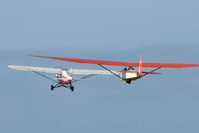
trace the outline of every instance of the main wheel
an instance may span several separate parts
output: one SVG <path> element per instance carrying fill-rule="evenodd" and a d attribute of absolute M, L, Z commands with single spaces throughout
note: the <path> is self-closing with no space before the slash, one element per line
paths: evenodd
<path fill-rule="evenodd" d="M 55 87 L 52 85 L 51 86 L 51 91 L 53 91 Z"/>
<path fill-rule="evenodd" d="M 127 80 L 126 83 L 131 84 L 131 80 Z"/>
<path fill-rule="evenodd" d="M 73 93 L 74 90 L 74 86 L 71 86 L 70 89 Z"/>

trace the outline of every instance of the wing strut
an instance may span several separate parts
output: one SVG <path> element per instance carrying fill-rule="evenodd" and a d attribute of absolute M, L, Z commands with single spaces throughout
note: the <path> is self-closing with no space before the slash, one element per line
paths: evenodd
<path fill-rule="evenodd" d="M 121 79 L 123 78 L 121 77 L 112 71 L 100 64 L 98 64 L 98 65 L 112 74 Z"/>
<path fill-rule="evenodd" d="M 45 75 L 35 71 L 31 71 L 37 74 L 50 80 L 56 83 L 59 83 L 57 81 L 50 78 L 46 76 Z"/>
<path fill-rule="evenodd" d="M 58 85 L 59 83 L 55 80 L 51 78 L 50 78 L 47 76 L 38 72 L 34 71 L 31 71 L 41 76 L 50 80 L 54 82 Z M 69 86 L 66 84 L 68 86 L 63 85 L 63 87 L 67 88 Z"/>
<path fill-rule="evenodd" d="M 90 77 L 96 75 L 94 74 L 91 74 L 87 75 L 79 79 L 76 79 L 72 81 L 72 83 L 79 82 L 77 81 L 83 80 Z"/>
<path fill-rule="evenodd" d="M 159 67 L 155 69 L 149 72 L 154 72 L 163 67 Z M 145 73 L 145 74 L 141 76 L 141 78 L 149 74 L 150 73 Z"/>

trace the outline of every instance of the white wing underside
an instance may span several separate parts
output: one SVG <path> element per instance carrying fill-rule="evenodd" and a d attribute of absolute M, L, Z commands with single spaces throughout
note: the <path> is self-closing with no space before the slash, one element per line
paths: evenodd
<path fill-rule="evenodd" d="M 70 72 L 71 70 L 56 68 L 52 68 L 40 67 L 22 66 L 17 66 L 11 65 L 13 66 L 8 66 L 8 68 L 15 69 L 15 70 L 28 71 L 44 72 L 47 73 L 54 73 L 52 74 L 61 73 L 63 71 L 65 71 Z M 105 70 L 94 70 L 78 69 L 72 69 L 72 73 L 75 75 L 87 75 L 91 74 L 102 75 L 112 75 L 111 73 Z M 120 73 L 116 71 L 112 71 L 116 74 L 120 74 Z"/>

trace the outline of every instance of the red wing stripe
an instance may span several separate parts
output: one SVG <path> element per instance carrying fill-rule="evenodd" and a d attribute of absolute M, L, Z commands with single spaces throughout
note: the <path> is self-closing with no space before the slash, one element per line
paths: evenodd
<path fill-rule="evenodd" d="M 86 59 L 72 58 L 55 57 L 42 56 L 32 55 L 28 55 L 30 56 L 44 58 L 59 60 L 73 62 L 79 63 L 96 64 L 107 65 L 120 66 L 135 67 L 139 67 L 139 63 L 137 62 L 127 62 L 113 61 L 97 60 Z M 171 63 L 144 63 L 143 62 L 142 67 L 154 67 L 171 68 L 176 68 L 193 67 L 199 67 L 199 64 L 187 64 Z"/>

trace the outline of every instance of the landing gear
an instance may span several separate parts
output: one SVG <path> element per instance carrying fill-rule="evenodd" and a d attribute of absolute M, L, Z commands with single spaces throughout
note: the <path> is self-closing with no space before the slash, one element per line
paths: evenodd
<path fill-rule="evenodd" d="M 57 85 L 55 86 L 51 85 L 51 91 L 55 90 L 53 89 L 56 88 L 62 87 L 69 88 L 73 93 L 74 89 L 74 86 L 70 85 L 72 84 L 68 85 L 67 84 L 63 85 L 59 85 L 61 86 Z"/>
<path fill-rule="evenodd" d="M 74 89 L 74 86 L 70 86 L 70 89 L 73 93 Z"/>
<path fill-rule="evenodd" d="M 51 86 L 51 91 L 53 91 L 55 87 L 52 85 Z"/>
<path fill-rule="evenodd" d="M 131 80 L 127 80 L 126 83 L 131 84 Z"/>

